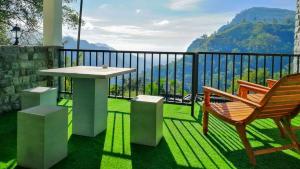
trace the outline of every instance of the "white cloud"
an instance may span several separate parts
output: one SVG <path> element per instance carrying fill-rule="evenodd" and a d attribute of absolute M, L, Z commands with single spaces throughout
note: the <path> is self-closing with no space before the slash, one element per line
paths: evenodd
<path fill-rule="evenodd" d="M 171 24 L 170 23 L 170 21 L 168 20 L 160 20 L 162 21 L 154 22 L 153 25 L 156 26 L 163 26 Z"/>
<path fill-rule="evenodd" d="M 101 29 L 107 32 L 114 33 L 123 34 L 139 36 L 153 36 L 159 33 L 159 31 L 154 30 L 146 29 L 142 27 L 131 25 L 110 25 L 112 26 L 107 26 L 101 27 Z"/>
<path fill-rule="evenodd" d="M 198 3 L 202 0 L 172 0 L 170 4 L 169 3 L 169 8 L 173 10 L 182 11 L 186 11 L 194 9 L 200 4 Z"/>
<path fill-rule="evenodd" d="M 136 14 L 140 14 L 141 13 L 141 9 L 136 9 L 135 13 L 136 11 Z"/>
<path fill-rule="evenodd" d="M 192 17 L 178 17 L 168 18 L 167 22 L 163 20 L 147 21 L 139 22 L 126 25 L 127 24 L 121 24 L 113 20 L 109 20 L 108 22 L 90 22 L 93 24 L 83 27 L 81 37 L 84 39 L 94 43 L 104 43 L 119 50 L 142 50 L 165 51 L 185 51 L 188 46 L 194 39 L 199 37 L 204 34 L 210 34 L 217 30 L 221 26 L 227 23 L 227 21 L 231 20 L 234 15 L 233 13 L 224 13 L 220 14 L 210 14 Z M 64 30 L 64 36 L 68 35 L 76 38 L 77 34 L 77 30 L 70 30 L 65 27 Z M 167 24 L 167 26 L 156 26 L 154 23 L 161 25 Z"/>
<path fill-rule="evenodd" d="M 106 22 L 109 20 L 101 18 L 90 17 L 84 16 L 83 19 L 85 22 L 97 23 L 102 22 Z"/>

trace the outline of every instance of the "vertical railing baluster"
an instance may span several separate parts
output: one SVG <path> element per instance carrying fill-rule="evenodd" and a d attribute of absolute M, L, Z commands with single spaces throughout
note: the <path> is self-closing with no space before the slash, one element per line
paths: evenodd
<path fill-rule="evenodd" d="M 139 80 L 138 78 L 139 74 L 138 76 L 139 72 L 139 53 L 137 53 L 137 59 L 136 57 L 137 64 L 136 65 L 137 69 L 136 76 L 136 96 L 138 96 L 139 90 L 139 86 L 138 82 Z"/>
<path fill-rule="evenodd" d="M 173 100 L 175 103 L 176 101 L 176 94 L 177 94 L 176 90 L 177 84 L 176 86 L 177 80 L 176 81 L 177 76 L 176 78 L 177 70 L 177 54 L 175 54 L 175 56 L 174 60 L 175 58 L 174 63 L 174 91 L 173 95 L 174 93 Z"/>
<path fill-rule="evenodd" d="M 206 67 L 207 63 L 206 65 L 207 61 L 207 53 L 205 53 L 204 56 L 204 65 L 203 66 L 204 70 L 203 73 L 204 71 L 203 76 L 204 82 L 204 86 L 206 86 Z"/>
<path fill-rule="evenodd" d="M 106 64 L 105 63 L 105 54 L 106 53 L 102 52 L 102 65 Z"/>
<path fill-rule="evenodd" d="M 263 65 L 264 69 L 263 67 L 264 74 L 263 76 L 264 76 L 263 80 L 264 78 L 263 83 L 265 86 L 266 84 L 266 55 L 264 55 L 264 67 Z"/>
<path fill-rule="evenodd" d="M 225 92 L 227 92 L 227 83 L 228 79 L 227 78 L 228 64 L 228 54 L 225 54 Z"/>
<path fill-rule="evenodd" d="M 243 77 L 243 56 L 245 55 L 241 54 L 240 57 L 240 79 L 244 78 Z"/>
<path fill-rule="evenodd" d="M 98 67 L 99 66 L 98 61 L 98 52 L 96 52 L 96 61 L 95 66 Z"/>
<path fill-rule="evenodd" d="M 283 63 L 283 58 L 284 57 L 280 56 L 280 78 L 282 78 L 282 73 L 283 65 L 282 61 Z"/>
<path fill-rule="evenodd" d="M 169 91 L 168 93 L 168 82 L 169 84 L 168 80 L 168 76 L 169 62 L 169 54 L 167 54 L 166 68 L 166 93 L 165 91 L 166 95 L 166 100 L 167 102 L 169 97 L 168 96 Z"/>
<path fill-rule="evenodd" d="M 147 53 L 144 53 L 144 58 L 143 56 L 144 61 L 143 59 L 144 62 L 143 67 L 144 65 L 143 79 L 143 85 L 144 91 L 143 89 L 143 94 L 147 93 L 146 92 L 145 89 L 146 91 L 146 57 Z"/>
<path fill-rule="evenodd" d="M 232 94 L 234 94 L 235 88 L 235 59 L 236 55 L 234 53 L 233 56 L 233 67 L 232 71 L 233 69 L 232 74 Z"/>
<path fill-rule="evenodd" d="M 182 103 L 184 100 L 184 95 L 185 81 L 185 59 L 186 55 L 184 53 L 182 59 L 183 60 L 182 65 L 183 63 L 182 68 L 183 66 L 182 73 L 182 90 L 181 94 L 182 98 Z"/>
<path fill-rule="evenodd" d="M 255 55 L 256 61 L 255 74 L 255 82 L 257 85 L 258 81 L 258 55 Z"/>
<path fill-rule="evenodd" d="M 125 77 L 123 73 L 122 78 L 122 98 L 124 98 L 124 82 L 125 84 L 124 80 L 125 82 Z M 124 69 L 125 65 L 125 54 L 123 51 L 122 56 L 122 66 Z"/>
<path fill-rule="evenodd" d="M 118 93 L 118 83 L 117 85 L 118 80 L 118 76 L 116 76 L 115 79 L 115 99 L 117 97 Z M 117 51 L 116 53 L 116 59 L 115 64 L 117 68 L 118 66 L 118 57 L 119 53 Z"/>
<path fill-rule="evenodd" d="M 250 82 L 250 76 L 251 62 L 251 58 L 249 54 L 248 56 L 248 66 L 247 64 L 248 68 L 248 71 L 247 69 L 248 73 L 248 74 L 247 78 L 248 76 L 248 82 Z"/>
<path fill-rule="evenodd" d="M 111 94 L 111 88 L 110 90 L 111 84 L 111 78 L 109 78 L 109 97 Z M 111 51 L 109 51 L 109 67 L 111 67 Z"/>
<path fill-rule="evenodd" d="M 272 64 L 271 69 L 272 67 L 272 74 L 271 72 L 272 76 L 272 79 L 274 79 L 274 55 L 272 55 Z"/>
<path fill-rule="evenodd" d="M 92 61 L 92 54 L 90 50 L 89 55 L 89 61 L 91 67 Z"/>
<path fill-rule="evenodd" d="M 288 74 L 291 74 L 291 56 L 289 54 L 288 59 L 288 63 L 289 61 L 288 66 Z"/>
<path fill-rule="evenodd" d="M 158 65 L 159 63 L 158 67 L 159 71 L 158 69 L 158 94 L 160 97 L 161 93 L 161 90 L 160 92 L 161 88 L 161 53 L 159 53 L 159 61 Z"/>
<path fill-rule="evenodd" d="M 67 92 L 67 77 L 64 77 L 64 92 Z M 64 54 L 64 63 L 65 61 L 64 66 L 65 67 L 67 67 L 67 51 L 65 51 Z"/>
<path fill-rule="evenodd" d="M 152 96 L 153 92 L 153 53 L 151 53 L 151 81 L 150 79 L 151 83 L 150 86 L 151 84 L 151 92 L 150 92 Z"/>
<path fill-rule="evenodd" d="M 197 54 L 193 54 L 192 67 L 192 88 L 191 105 L 191 116 L 195 117 L 194 116 L 194 111 L 195 105 L 194 107 L 195 102 L 198 92 L 198 73 L 199 57 L 199 53 L 195 53 Z"/>
<path fill-rule="evenodd" d="M 129 76 L 129 98 L 131 98 L 131 85 L 132 77 L 132 73 L 130 73 Z M 129 67 L 132 68 L 132 54 L 131 51 L 129 55 L 131 55 L 129 57 L 130 59 L 129 63 Z"/>
<path fill-rule="evenodd" d="M 58 77 L 58 89 L 57 102 L 60 100 L 60 93 L 62 92 L 61 85 L 61 79 L 62 81 L 61 77 Z M 61 62 L 62 62 L 61 58 L 63 58 L 61 56 L 63 52 L 64 51 L 59 51 L 58 58 L 58 67 L 61 68 L 62 67 Z"/>
<path fill-rule="evenodd" d="M 299 73 L 300 65 L 300 56 L 298 54 L 297 65 L 297 73 Z"/>
<path fill-rule="evenodd" d="M 73 67 L 73 52 L 71 50 L 71 67 Z M 71 85 L 70 83 L 71 86 L 71 90 L 70 88 L 72 94 L 73 92 L 73 78 L 69 78 L 71 79 Z"/>
<path fill-rule="evenodd" d="M 221 62 L 220 64 L 221 60 L 221 56 L 222 55 L 218 54 L 218 81 L 217 86 L 218 84 L 218 89 L 220 89 L 220 84 L 221 76 L 220 72 L 221 74 Z"/>
<path fill-rule="evenodd" d="M 86 66 L 86 53 L 83 51 L 82 50 L 83 54 L 83 66 Z"/>
<path fill-rule="evenodd" d="M 214 61 L 214 57 L 213 59 L 214 55 L 212 52 L 211 57 L 211 68 L 210 66 L 211 70 L 211 73 L 210 71 L 211 75 L 211 87 L 213 87 L 213 76 L 214 68 L 213 70 Z"/>

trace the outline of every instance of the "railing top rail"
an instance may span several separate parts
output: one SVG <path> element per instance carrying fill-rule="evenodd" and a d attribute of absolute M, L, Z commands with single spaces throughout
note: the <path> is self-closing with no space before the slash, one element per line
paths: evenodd
<path fill-rule="evenodd" d="M 266 56 L 270 57 L 271 56 L 296 57 L 300 57 L 300 54 L 281 53 L 255 53 L 237 52 L 177 52 L 159 51 L 138 51 L 120 50 L 103 50 L 79 49 L 81 50 L 73 49 L 58 49 L 61 51 L 86 52 L 100 52 L 119 53 L 127 53 L 146 54 L 172 54 L 191 55 L 201 55 L 205 54 L 212 55 L 220 55 L 237 56 L 241 55 L 246 56 Z"/>
<path fill-rule="evenodd" d="M 82 49 L 78 49 L 80 50 L 74 49 L 58 49 L 61 51 L 69 51 L 78 52 L 76 51 L 81 52 L 97 52 L 102 53 L 100 52 L 116 53 L 128 53 L 145 54 L 174 54 L 189 55 L 193 55 L 197 53 L 189 52 L 175 52 L 159 51 L 136 51 L 120 50 L 98 50 Z"/>
<path fill-rule="evenodd" d="M 300 57 L 300 54 L 296 54 L 280 53 L 248 53 L 244 52 L 246 53 L 240 52 L 242 53 L 232 52 L 197 52 L 197 54 L 201 54 L 204 55 L 202 54 L 218 55 L 222 55 L 235 56 L 233 55 L 238 56 L 240 55 L 245 56 L 283 56 L 287 57 L 285 56 L 296 57 Z"/>

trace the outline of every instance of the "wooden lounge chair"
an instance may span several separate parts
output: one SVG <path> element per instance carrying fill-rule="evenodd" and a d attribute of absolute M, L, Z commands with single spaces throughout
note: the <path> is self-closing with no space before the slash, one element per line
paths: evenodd
<path fill-rule="evenodd" d="M 300 106 L 300 74 L 295 74 L 286 76 L 274 84 L 271 88 L 267 89 L 260 88 L 244 84 L 239 87 L 245 88 L 249 91 L 259 92 L 264 95 L 260 102 L 256 102 L 243 98 L 247 94 L 243 88 L 239 95 L 242 97 L 232 95 L 210 87 L 204 87 L 203 127 L 204 134 L 207 134 L 208 130 L 208 118 L 210 114 L 235 126 L 251 163 L 255 166 L 256 162 L 255 156 L 258 155 L 270 153 L 287 149 L 294 148 L 300 152 L 300 148 L 295 135 L 291 127 L 291 119 L 298 114 Z M 264 149 L 254 151 L 251 146 L 246 136 L 246 126 L 257 119 L 267 119 L 265 118 L 277 119 L 278 125 L 290 139 L 292 143 L 281 147 Z M 229 99 L 233 102 L 221 103 L 210 103 L 210 96 L 213 94 Z"/>

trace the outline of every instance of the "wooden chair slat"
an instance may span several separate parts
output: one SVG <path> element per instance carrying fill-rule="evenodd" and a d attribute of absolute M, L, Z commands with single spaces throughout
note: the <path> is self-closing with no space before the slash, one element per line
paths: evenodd
<path fill-rule="evenodd" d="M 280 90 L 284 91 L 295 90 L 299 90 L 300 86 L 300 85 L 292 85 L 288 86 L 286 85 L 284 86 L 280 86 L 278 87 L 278 91 L 282 91 Z"/>

